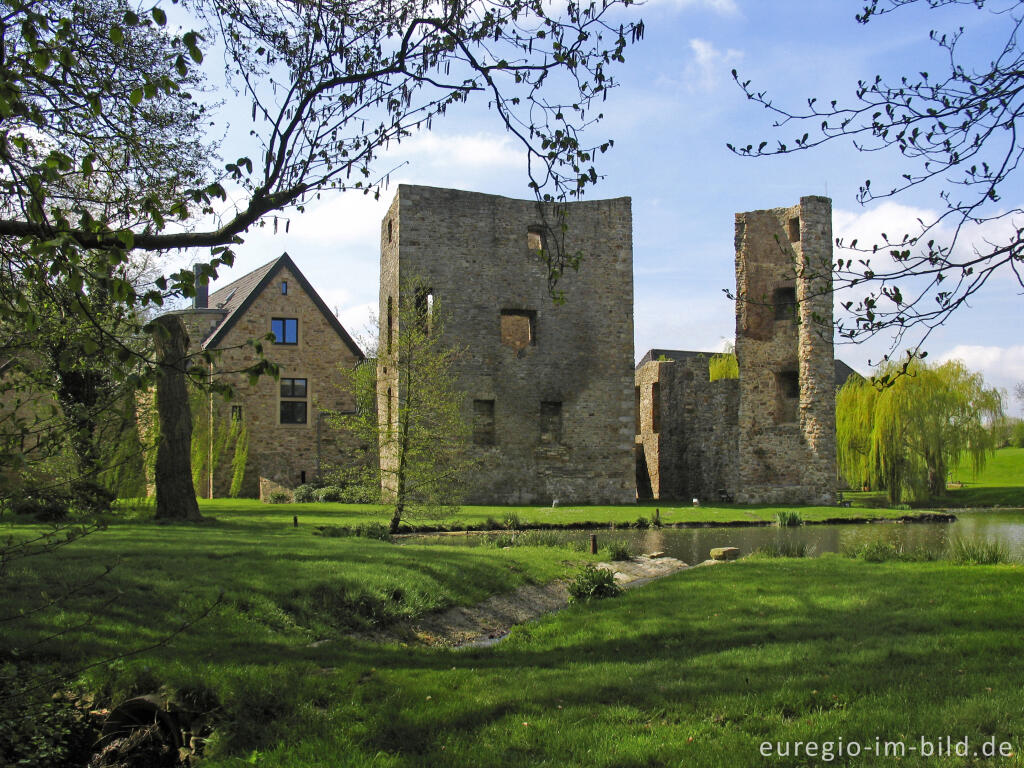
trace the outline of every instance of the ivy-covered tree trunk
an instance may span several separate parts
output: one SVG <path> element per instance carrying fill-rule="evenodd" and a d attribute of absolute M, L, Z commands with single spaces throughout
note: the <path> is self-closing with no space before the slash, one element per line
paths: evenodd
<path fill-rule="evenodd" d="M 154 320 L 153 327 L 157 362 L 161 369 L 156 388 L 156 397 L 159 432 L 155 470 L 156 500 L 156 519 L 197 521 L 202 519 L 198 506 L 192 479 L 191 460 L 192 419 L 186 381 L 189 338 L 183 322 L 177 316 L 164 316 Z"/>

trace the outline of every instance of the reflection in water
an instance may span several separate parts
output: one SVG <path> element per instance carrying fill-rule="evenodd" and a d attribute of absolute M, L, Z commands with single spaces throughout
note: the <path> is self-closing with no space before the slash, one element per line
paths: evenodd
<path fill-rule="evenodd" d="M 895 523 L 815 525 L 792 528 L 764 527 L 736 528 L 669 528 L 642 530 L 602 530 L 597 532 L 598 544 L 603 547 L 611 541 L 625 541 L 635 553 L 663 552 L 691 564 L 707 559 L 710 548 L 732 546 L 739 548 L 742 554 L 748 554 L 762 546 L 772 544 L 806 544 L 808 555 L 813 556 L 828 552 L 840 552 L 878 541 L 900 543 L 908 551 L 920 547 L 932 550 L 945 548 L 950 540 L 956 538 L 977 538 L 1003 541 L 1013 557 L 1024 557 L 1024 515 L 986 511 L 958 513 L 958 520 L 953 523 Z M 425 536 L 406 539 L 410 543 L 439 543 L 456 545 L 481 542 L 477 536 Z M 549 531 L 545 535 L 579 543 L 582 548 L 589 539 L 590 531 Z"/>

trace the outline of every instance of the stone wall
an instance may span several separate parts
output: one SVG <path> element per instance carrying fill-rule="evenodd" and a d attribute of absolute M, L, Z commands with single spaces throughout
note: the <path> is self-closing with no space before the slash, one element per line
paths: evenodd
<path fill-rule="evenodd" d="M 798 206 L 736 214 L 736 246 L 737 302 L 736 351 L 740 370 L 737 502 L 834 504 L 836 475 L 835 454 L 834 368 L 831 271 L 832 260 L 831 203 L 826 197 L 803 197 Z"/>
<path fill-rule="evenodd" d="M 471 503 L 547 504 L 556 498 L 561 503 L 630 503 L 635 497 L 633 366 L 633 304 L 631 206 L 628 198 L 567 204 L 564 251 L 582 256 L 581 269 L 563 274 L 557 288 L 564 292 L 565 303 L 555 304 L 549 294 L 545 264 L 534 250 L 541 242 L 553 249 L 559 226 L 550 227 L 555 212 L 534 202 L 454 190 L 402 185 L 382 225 L 380 315 L 382 344 L 387 337 L 390 299 L 393 319 L 401 298 L 401 287 L 413 278 L 423 280 L 446 310 L 445 335 L 452 345 L 466 350 L 455 367 L 459 387 L 466 395 L 464 416 L 469 421 L 493 418 L 493 445 L 475 444 L 470 449 L 481 467 L 473 476 L 466 500 Z M 400 395 L 395 371 L 378 371 L 380 418 L 386 419 L 388 390 L 395 403 Z"/>
<path fill-rule="evenodd" d="M 354 410 L 354 399 L 340 388 L 339 366 L 355 366 L 356 357 L 301 286 L 295 275 L 285 266 L 243 312 L 218 345 L 219 352 L 214 363 L 216 374 L 235 387 L 235 396 L 227 401 L 215 394 L 210 401 L 211 414 L 223 424 L 232 418 L 232 408 L 239 408 L 249 435 L 248 459 L 242 496 L 262 496 L 277 488 L 293 488 L 322 474 L 342 458 L 336 443 L 338 437 L 323 418 L 323 410 Z M 267 375 L 252 384 L 244 377 L 232 372 L 253 364 L 258 359 L 247 340 L 263 338 L 270 331 L 272 317 L 298 319 L 298 344 L 290 345 L 263 342 L 266 358 L 280 366 L 281 379 L 307 379 L 306 397 L 285 399 L 306 401 L 306 424 L 281 424 L 282 383 Z M 226 452 L 202 495 L 227 496 L 231 483 L 231 454 Z M 209 332 L 208 318 L 216 317 L 218 310 L 196 310 L 181 312 L 191 332 Z M 288 280 L 288 293 L 281 294 L 280 281 Z"/>
<path fill-rule="evenodd" d="M 645 362 L 637 368 L 634 398 L 639 407 L 637 443 L 650 480 L 651 498 L 663 500 L 716 500 L 736 494 L 738 384 L 736 380 L 709 381 L 708 368 L 709 356 L 696 356 L 685 359 Z M 638 477 L 638 496 L 644 485 Z"/>

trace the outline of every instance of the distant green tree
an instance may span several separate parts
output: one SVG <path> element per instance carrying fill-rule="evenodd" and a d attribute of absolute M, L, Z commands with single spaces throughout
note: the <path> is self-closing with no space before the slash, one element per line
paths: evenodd
<path fill-rule="evenodd" d="M 994 447 L 994 435 L 988 424 L 1002 415 L 1002 397 L 996 389 L 985 388 L 982 375 L 971 372 L 958 360 L 931 367 L 917 360 L 906 364 L 890 362 L 880 369 L 874 380 L 850 379 L 841 389 L 837 397 L 837 452 L 840 469 L 850 484 L 885 488 L 891 503 L 899 503 L 905 498 L 920 500 L 945 494 L 948 470 L 959 463 L 964 455 L 969 456 L 975 472 L 980 471 Z"/>
<path fill-rule="evenodd" d="M 396 313 L 391 316 L 391 328 L 382 330 L 384 337 L 366 343 L 370 358 L 376 358 L 375 368 L 370 362 L 342 371 L 345 387 L 354 395 L 357 406 L 356 414 L 333 414 L 329 421 L 348 435 L 346 459 L 335 475 L 351 497 L 363 500 L 381 500 L 392 505 L 390 532 L 394 532 L 411 509 L 435 508 L 459 503 L 465 473 L 471 465 L 467 450 L 471 430 L 463 414 L 464 394 L 457 389 L 453 368 L 459 352 L 448 345 L 443 337 L 444 317 L 440 302 L 428 303 L 427 294 L 420 281 L 412 279 L 404 283 Z"/>

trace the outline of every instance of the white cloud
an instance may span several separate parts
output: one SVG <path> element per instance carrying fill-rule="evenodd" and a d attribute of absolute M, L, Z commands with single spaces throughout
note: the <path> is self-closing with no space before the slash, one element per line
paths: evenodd
<path fill-rule="evenodd" d="M 657 6 L 671 6 L 679 10 L 687 10 L 691 9 L 708 10 L 724 16 L 735 16 L 740 14 L 740 10 L 736 0 L 648 0 L 642 5 L 646 7 Z"/>
<path fill-rule="evenodd" d="M 699 38 L 694 38 L 689 41 L 689 46 L 693 56 L 692 61 L 687 65 L 685 74 L 690 88 L 694 90 L 713 91 L 720 83 L 731 68 L 743 59 L 743 52 L 736 49 L 727 49 L 723 51 L 715 47 L 713 43 Z"/>
<path fill-rule="evenodd" d="M 984 374 L 987 385 L 1011 390 L 1016 383 L 1024 380 L 1024 345 L 1008 346 L 1008 347 L 960 344 L 939 355 L 937 361 L 942 362 L 955 359 L 962 361 L 970 370 Z"/>
<path fill-rule="evenodd" d="M 498 170 L 517 169 L 525 165 L 525 151 L 510 135 L 481 132 L 474 134 L 442 134 L 424 131 L 404 140 L 382 157 L 379 167 L 383 168 L 389 163 L 409 160 L 418 167 L 439 168 L 456 171 L 471 171 L 483 173 Z"/>

